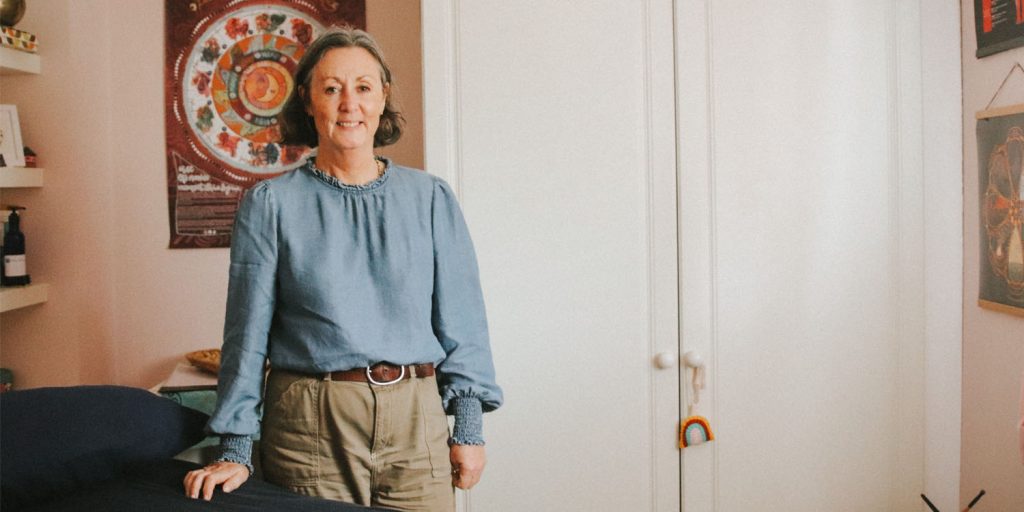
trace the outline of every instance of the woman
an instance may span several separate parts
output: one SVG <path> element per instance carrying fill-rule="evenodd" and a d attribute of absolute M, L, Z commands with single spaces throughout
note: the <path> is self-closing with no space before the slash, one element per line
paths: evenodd
<path fill-rule="evenodd" d="M 207 429 L 221 437 L 222 454 L 218 461 L 185 476 L 186 494 L 210 500 L 216 485 L 230 493 L 250 476 L 252 438 L 259 430 L 262 399 L 261 463 L 264 479 L 303 494 L 404 510 L 454 510 L 453 485 L 467 490 L 478 482 L 485 463 L 481 414 L 501 406 L 502 392 L 496 384 L 474 251 L 462 214 L 448 185 L 440 179 L 375 156 L 372 149 L 395 142 L 401 134 L 401 117 L 393 107 L 391 73 L 376 42 L 364 31 L 345 28 L 327 32 L 308 47 L 295 72 L 297 88 L 280 115 L 284 142 L 317 147 L 316 156 L 296 170 L 258 184 L 246 194 L 237 213 L 233 237 L 218 403 Z M 446 412 L 456 417 L 449 436 Z M 270 362 L 264 391 L 264 364 Z"/>

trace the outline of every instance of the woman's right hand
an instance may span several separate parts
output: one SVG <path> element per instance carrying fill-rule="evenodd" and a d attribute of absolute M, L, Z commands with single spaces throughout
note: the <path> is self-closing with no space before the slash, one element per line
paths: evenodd
<path fill-rule="evenodd" d="M 186 495 L 194 499 L 198 499 L 201 493 L 204 500 L 211 500 L 216 486 L 221 485 L 224 492 L 229 493 L 238 488 L 249 478 L 249 470 L 245 465 L 237 463 L 224 461 L 219 461 L 210 464 L 203 468 L 189 472 L 185 477 L 184 484 Z"/>

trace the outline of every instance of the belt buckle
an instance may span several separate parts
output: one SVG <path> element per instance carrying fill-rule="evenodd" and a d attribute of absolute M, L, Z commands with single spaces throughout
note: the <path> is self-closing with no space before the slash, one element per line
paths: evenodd
<path fill-rule="evenodd" d="M 380 382 L 375 380 L 372 375 L 372 366 L 367 366 L 365 370 L 368 381 L 374 385 L 385 386 L 396 384 L 404 378 L 406 373 L 406 369 L 405 365 L 402 365 L 400 374 L 396 379 L 386 382 Z"/>

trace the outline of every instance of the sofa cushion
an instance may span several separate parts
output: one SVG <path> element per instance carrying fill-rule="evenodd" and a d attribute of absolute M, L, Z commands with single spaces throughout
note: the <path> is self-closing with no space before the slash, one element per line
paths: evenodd
<path fill-rule="evenodd" d="M 117 477 L 127 465 L 169 458 L 204 438 L 203 430 L 208 416 L 141 389 L 116 386 L 78 386 L 14 391 L 0 394 L 0 506 L 6 511 L 62 496 L 82 488 Z"/>

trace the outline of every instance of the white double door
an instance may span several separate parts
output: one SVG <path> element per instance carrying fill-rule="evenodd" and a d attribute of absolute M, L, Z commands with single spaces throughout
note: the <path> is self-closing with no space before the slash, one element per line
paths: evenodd
<path fill-rule="evenodd" d="M 427 169 L 448 179 L 460 196 L 479 254 L 498 376 L 508 402 L 484 421 L 490 461 L 483 483 L 460 499 L 460 509 L 478 511 L 854 511 L 909 510 L 915 507 L 921 479 L 921 424 L 918 284 L 906 271 L 917 266 L 906 234 L 920 228 L 901 192 L 913 179 L 900 163 L 898 120 L 908 93 L 901 82 L 896 1 L 774 2 L 670 0 L 517 0 L 423 0 Z M 677 365 L 661 370 L 653 363 L 660 353 L 673 359 L 691 349 L 705 358 L 708 379 L 697 411 L 708 418 L 717 440 L 680 451 L 677 431 L 690 395 L 690 375 Z"/>

